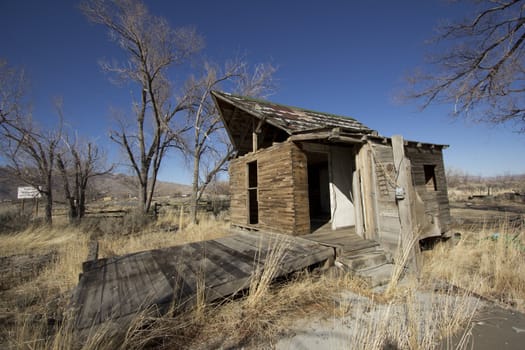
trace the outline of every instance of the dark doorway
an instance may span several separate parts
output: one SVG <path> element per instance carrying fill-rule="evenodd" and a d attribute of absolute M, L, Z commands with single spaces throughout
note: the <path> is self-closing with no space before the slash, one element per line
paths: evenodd
<path fill-rule="evenodd" d="M 258 183 L 257 160 L 252 162 L 248 163 L 248 198 L 249 224 L 258 224 Z"/>
<path fill-rule="evenodd" d="M 328 166 L 329 162 L 327 153 L 315 153 L 307 153 L 308 169 L 308 187 L 309 199 L 310 221 L 311 231 L 314 231 L 321 227 L 329 222 L 331 217 L 330 212 L 329 176 Z"/>

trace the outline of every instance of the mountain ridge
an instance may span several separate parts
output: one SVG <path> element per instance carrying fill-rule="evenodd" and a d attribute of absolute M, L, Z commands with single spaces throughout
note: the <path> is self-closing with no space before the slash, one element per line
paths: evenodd
<path fill-rule="evenodd" d="M 124 198 L 128 198 L 137 196 L 137 187 L 134 185 L 135 177 L 120 173 L 112 173 L 91 178 L 88 191 L 88 200 L 99 199 L 105 197 Z M 7 167 L 0 166 L 0 201 L 17 200 L 17 188 L 28 185 L 14 176 Z M 191 186 L 188 185 L 157 180 L 155 192 L 155 196 L 168 196 L 185 195 L 191 193 Z M 63 200 L 62 182 L 60 176 L 56 176 L 56 179 L 54 187 L 56 200 Z"/>

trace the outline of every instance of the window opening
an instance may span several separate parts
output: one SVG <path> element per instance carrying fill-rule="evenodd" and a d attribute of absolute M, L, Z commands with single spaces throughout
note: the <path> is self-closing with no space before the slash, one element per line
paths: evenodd
<path fill-rule="evenodd" d="M 252 162 L 248 163 L 248 198 L 249 224 L 258 224 L 258 181 L 257 164 L 257 160 Z"/>
<path fill-rule="evenodd" d="M 425 186 L 427 190 L 432 191 L 437 191 L 437 185 L 435 173 L 435 165 L 424 165 Z"/>

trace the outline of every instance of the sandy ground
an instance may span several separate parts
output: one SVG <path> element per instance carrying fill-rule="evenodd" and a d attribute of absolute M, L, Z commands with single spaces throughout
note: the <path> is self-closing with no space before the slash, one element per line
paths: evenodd
<path fill-rule="evenodd" d="M 371 340 L 380 338 L 379 329 L 386 329 L 403 341 L 403 337 L 407 334 L 407 325 L 402 321 L 407 319 L 407 304 L 399 303 L 390 305 L 373 303 L 368 299 L 348 293 L 346 299 L 347 314 L 334 316 L 326 319 L 306 320 L 298 320 L 292 328 L 292 336 L 280 340 L 276 345 L 276 349 L 283 350 L 298 349 L 302 350 L 313 349 L 319 350 L 338 349 L 365 349 L 373 347 Z M 455 349 L 465 332 L 468 340 L 465 349 L 525 349 L 525 315 L 511 310 L 507 310 L 471 297 L 464 306 L 470 308 L 477 308 L 475 315 L 464 330 L 448 341 L 444 341 L 439 344 L 434 341 L 419 340 L 424 344 L 421 348 L 436 347 L 440 349 Z M 444 305 L 444 300 L 431 294 L 418 292 L 414 300 L 412 312 L 433 312 L 431 305 Z M 421 320 L 419 325 L 420 329 L 427 333 L 433 329 L 433 324 L 440 316 L 430 314 L 425 320 Z M 383 349 L 401 349 L 406 348 L 407 344 L 387 341 Z M 456 300 L 446 300 L 447 305 L 453 308 L 458 307 Z M 345 313 L 344 301 L 341 307 L 341 313 Z"/>

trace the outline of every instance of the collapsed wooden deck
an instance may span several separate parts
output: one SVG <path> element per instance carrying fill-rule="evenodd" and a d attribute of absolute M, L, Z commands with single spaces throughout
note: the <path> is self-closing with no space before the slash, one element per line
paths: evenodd
<path fill-rule="evenodd" d="M 109 320 L 118 321 L 153 306 L 162 314 L 172 306 L 184 308 L 194 304 L 199 291 L 204 293 L 207 303 L 238 293 L 249 287 L 252 277 L 258 269 L 264 269 L 264 264 L 272 258 L 272 252 L 279 251 L 275 248 L 280 245 L 285 248 L 275 278 L 300 270 L 310 266 L 334 259 L 335 252 L 333 248 L 303 238 L 260 232 L 240 232 L 227 237 L 166 248 L 147 251 L 99 260 L 86 265 L 73 297 L 72 304 L 75 309 L 75 325 L 77 329 L 85 329 L 102 323 Z"/>

